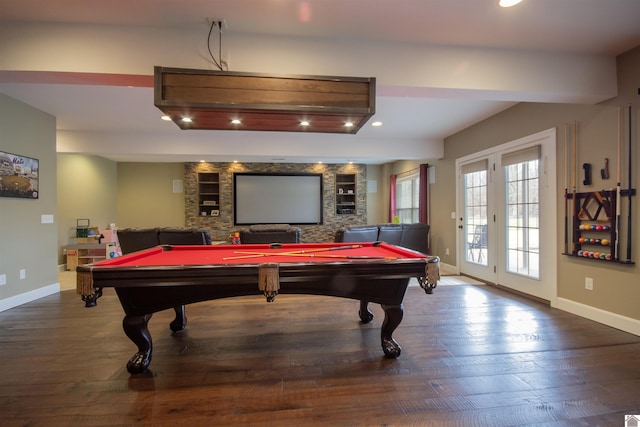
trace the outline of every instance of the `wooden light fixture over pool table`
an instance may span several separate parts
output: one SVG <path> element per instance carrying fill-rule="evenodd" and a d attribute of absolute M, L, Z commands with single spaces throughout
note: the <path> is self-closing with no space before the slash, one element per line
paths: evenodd
<path fill-rule="evenodd" d="M 154 73 L 154 104 L 182 129 L 271 131 L 336 133 L 355 134 L 375 112 L 375 78 L 261 74 L 237 72 L 169 68 L 156 66 Z"/>

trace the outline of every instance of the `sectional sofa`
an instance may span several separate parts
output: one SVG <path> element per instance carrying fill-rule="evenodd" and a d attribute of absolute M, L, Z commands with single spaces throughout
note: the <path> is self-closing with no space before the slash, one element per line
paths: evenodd
<path fill-rule="evenodd" d="M 337 231 L 335 238 L 335 242 L 364 242 L 383 241 L 387 243 L 402 246 L 425 254 L 429 254 L 429 237 L 430 225 L 421 223 L 401 224 L 390 224 L 354 226 L 341 230 Z"/>

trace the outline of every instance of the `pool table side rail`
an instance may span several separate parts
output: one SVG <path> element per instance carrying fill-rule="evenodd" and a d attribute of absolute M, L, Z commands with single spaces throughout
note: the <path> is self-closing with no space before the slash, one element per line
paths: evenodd
<path fill-rule="evenodd" d="M 179 266 L 154 266 L 142 267 L 102 266 L 86 265 L 77 267 L 78 295 L 90 295 L 96 289 L 105 287 L 124 288 L 204 286 L 216 288 L 224 297 L 260 294 L 258 287 L 258 276 L 262 264 L 234 264 L 228 265 Z M 350 288 L 354 282 L 403 279 L 425 275 L 427 258 L 414 258 L 389 261 L 385 260 L 349 262 L 339 261 L 320 263 L 288 263 L 279 265 L 280 287 L 279 293 L 290 293 L 327 294 L 327 286 L 332 288 L 334 296 L 344 296 L 341 287 Z M 333 283 L 328 286 L 325 282 Z"/>

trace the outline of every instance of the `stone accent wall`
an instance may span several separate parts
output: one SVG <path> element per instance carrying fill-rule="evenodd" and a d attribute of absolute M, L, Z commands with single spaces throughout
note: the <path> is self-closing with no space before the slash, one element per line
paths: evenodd
<path fill-rule="evenodd" d="M 244 226 L 233 226 L 233 173 L 237 172 L 310 173 L 323 173 L 323 225 L 298 225 L 302 230 L 302 242 L 330 242 L 334 241 L 335 232 L 339 229 L 354 225 L 363 225 L 367 223 L 366 202 L 367 191 L 366 180 L 366 166 L 350 164 L 302 164 L 280 163 L 185 163 L 184 189 L 185 199 L 185 218 L 186 226 L 203 228 L 208 229 L 211 233 L 213 240 L 224 241 L 230 240 L 230 235 L 235 232 L 248 227 Z M 197 187 L 197 172 L 218 172 L 220 179 L 220 215 L 216 217 L 203 217 L 199 215 Z M 356 177 L 356 214 L 336 215 L 335 196 L 336 192 L 335 181 L 336 173 L 345 174 L 354 173 Z"/>

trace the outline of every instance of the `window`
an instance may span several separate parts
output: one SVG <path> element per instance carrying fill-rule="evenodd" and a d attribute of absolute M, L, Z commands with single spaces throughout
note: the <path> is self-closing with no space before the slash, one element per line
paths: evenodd
<path fill-rule="evenodd" d="M 486 160 L 480 160 L 463 166 L 462 171 L 463 175 L 464 191 L 465 224 L 466 236 L 466 261 L 488 266 L 488 261 L 487 252 L 488 248 L 487 244 L 488 222 L 488 164 Z"/>
<path fill-rule="evenodd" d="M 507 256 L 506 271 L 513 273 L 520 274 L 534 278 L 539 278 L 540 251 L 539 236 L 540 232 L 539 215 L 539 157 L 540 145 L 516 152 L 503 155 L 503 163 L 505 174 L 506 214 Z"/>
<path fill-rule="evenodd" d="M 396 213 L 401 223 L 415 223 L 419 222 L 419 175 L 413 175 L 397 179 L 396 186 Z"/>

